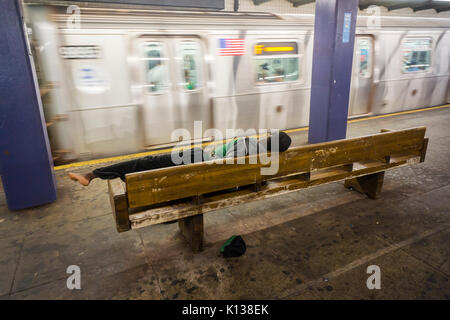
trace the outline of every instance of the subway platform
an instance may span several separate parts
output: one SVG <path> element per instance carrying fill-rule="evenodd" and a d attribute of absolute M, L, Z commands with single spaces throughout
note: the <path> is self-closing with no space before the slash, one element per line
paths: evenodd
<path fill-rule="evenodd" d="M 106 181 L 95 180 L 86 189 L 67 178 L 67 171 L 84 171 L 96 165 L 56 170 L 58 200 L 52 204 L 15 212 L 8 211 L 3 190 L 0 196 L 0 299 L 450 299 L 450 144 L 450 106 L 423 111 L 352 120 L 348 127 L 348 138 L 376 133 L 383 129 L 401 129 L 426 125 L 429 142 L 425 163 L 387 171 L 380 199 L 373 200 L 343 187 L 343 183 L 332 183 L 205 214 L 205 250 L 197 254 L 191 253 L 176 224 L 163 224 L 117 234 L 111 210 Z M 233 234 L 242 236 L 247 244 L 247 252 L 239 258 L 223 258 L 218 249 Z M 75 264 L 81 269 L 81 290 L 67 289 L 67 267 Z M 368 277 L 367 266 L 378 265 L 381 272 L 381 289 L 369 290 L 366 284 Z M 307 131 L 302 129 L 290 132 L 296 145 L 306 143 Z"/>

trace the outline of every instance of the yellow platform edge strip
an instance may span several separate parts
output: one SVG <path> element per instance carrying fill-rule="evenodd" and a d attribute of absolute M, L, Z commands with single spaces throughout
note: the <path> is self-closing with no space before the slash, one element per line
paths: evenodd
<path fill-rule="evenodd" d="M 169 150 L 181 150 L 183 147 L 174 148 L 170 147 L 170 148 L 161 149 L 157 150 L 138 153 L 105 158 L 91 160 L 72 163 L 65 165 L 55 166 L 54 169 L 55 171 L 62 170 L 70 168 L 74 168 L 87 166 L 94 165 L 116 161 L 122 160 L 129 160 L 146 156 L 160 154 L 165 153 Z M 450 103 L 445 105 L 437 106 L 411 110 L 369 117 L 356 119 L 348 120 L 348 123 L 352 123 L 371 120 L 395 116 L 408 114 L 439 109 L 450 107 Z M 304 131 L 308 131 L 308 127 L 302 127 L 282 131 L 289 133 Z M 215 142 L 206 142 L 201 145 L 205 146 Z M 201 144 L 196 142 L 195 146 L 199 146 Z"/>

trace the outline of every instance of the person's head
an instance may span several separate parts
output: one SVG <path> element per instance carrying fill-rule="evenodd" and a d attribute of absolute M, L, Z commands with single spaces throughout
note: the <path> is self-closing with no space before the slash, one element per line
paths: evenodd
<path fill-rule="evenodd" d="M 287 150 L 290 146 L 292 141 L 290 137 L 285 132 L 281 131 L 279 131 L 266 138 L 262 138 L 266 140 L 267 140 L 267 151 L 270 152 L 272 147 L 271 145 L 272 139 L 278 139 L 278 152 L 283 152 Z"/>

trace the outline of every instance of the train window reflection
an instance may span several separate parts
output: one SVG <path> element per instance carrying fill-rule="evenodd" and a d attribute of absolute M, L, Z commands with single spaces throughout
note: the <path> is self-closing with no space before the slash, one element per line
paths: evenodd
<path fill-rule="evenodd" d="M 274 58 L 270 57 L 272 58 L 255 59 L 255 63 L 256 73 L 257 79 L 256 80 L 258 84 L 270 83 L 283 82 L 294 81 L 298 80 L 299 76 L 299 65 L 297 57 L 289 58 Z"/>
<path fill-rule="evenodd" d="M 155 93 L 162 92 L 167 90 L 168 84 L 168 70 L 167 66 L 165 62 L 166 61 L 164 49 L 163 44 L 158 42 L 148 43 L 145 46 L 145 57 L 147 68 L 147 86 L 149 91 Z"/>
<path fill-rule="evenodd" d="M 192 90 L 197 89 L 201 87 L 201 56 L 200 47 L 199 43 L 192 41 L 182 41 L 179 46 L 179 53 L 180 61 L 182 65 L 180 69 L 182 73 L 181 75 L 182 83 L 181 83 L 186 90 Z"/>
<path fill-rule="evenodd" d="M 357 42 L 358 46 L 359 64 L 359 73 L 360 77 L 365 78 L 369 78 L 371 75 L 371 59 L 372 43 L 370 38 L 359 38 Z"/>
<path fill-rule="evenodd" d="M 426 71 L 430 68 L 431 64 L 431 50 L 432 38 L 408 38 L 403 43 L 403 72 L 415 72 Z"/>

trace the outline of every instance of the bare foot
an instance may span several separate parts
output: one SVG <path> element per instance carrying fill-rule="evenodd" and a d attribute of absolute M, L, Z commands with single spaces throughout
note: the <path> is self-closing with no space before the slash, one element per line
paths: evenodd
<path fill-rule="evenodd" d="M 85 174 L 78 174 L 70 172 L 68 174 L 71 180 L 78 181 L 81 185 L 86 186 L 88 186 L 90 182 L 94 177 L 91 173 Z"/>

